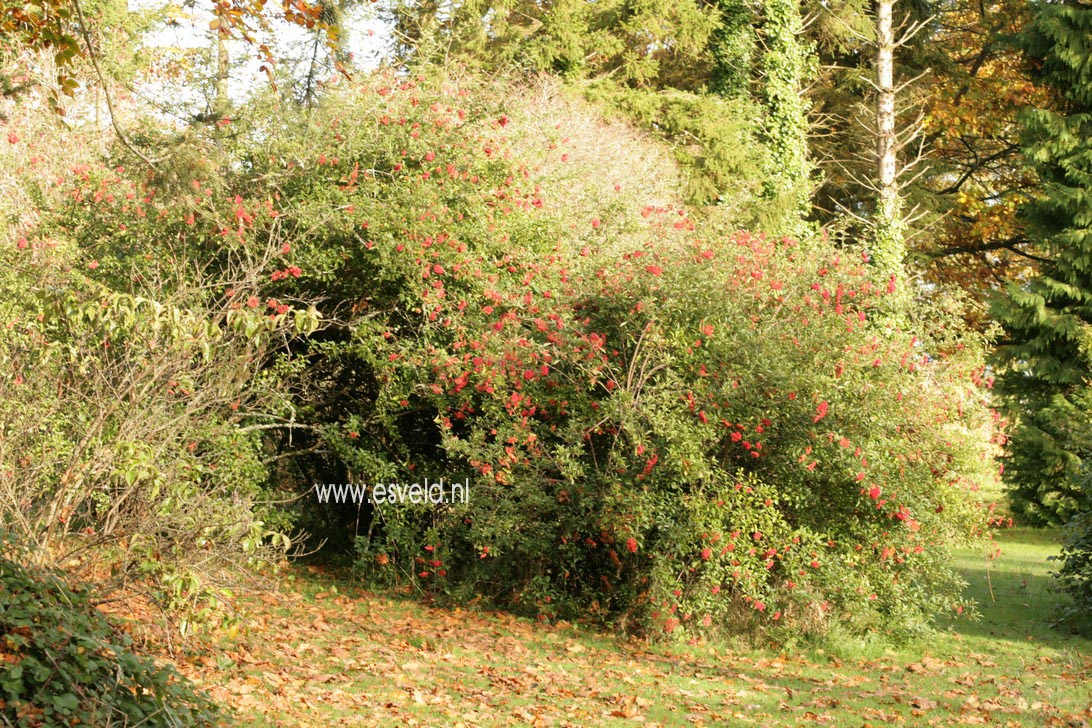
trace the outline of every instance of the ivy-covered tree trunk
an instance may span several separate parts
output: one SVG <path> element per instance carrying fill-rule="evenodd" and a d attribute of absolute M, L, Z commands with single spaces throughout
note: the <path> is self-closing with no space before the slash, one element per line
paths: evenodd
<path fill-rule="evenodd" d="M 709 89 L 712 93 L 728 98 L 750 98 L 757 38 L 755 28 L 756 14 L 747 0 L 721 0 L 718 4 L 722 20 L 710 38 L 710 49 L 713 59 L 713 66 L 709 81 Z"/>
<path fill-rule="evenodd" d="M 780 221 L 767 221 L 772 229 L 792 234 L 801 234 L 805 229 L 804 221 L 810 211 L 811 176 L 812 167 L 808 154 L 808 139 L 807 101 L 802 92 L 810 61 L 810 45 L 805 37 L 798 0 L 767 0 L 763 32 L 766 48 L 761 64 L 764 78 L 763 93 L 766 110 L 765 134 L 769 152 L 768 180 L 765 191 L 768 197 L 779 202 L 775 207 L 781 217 Z"/>
<path fill-rule="evenodd" d="M 1019 211 L 1029 237 L 1049 259 L 1037 277 L 1011 287 L 995 304 L 994 314 L 1004 328 L 1005 338 L 998 350 L 999 361 L 1006 366 L 999 381 L 1016 420 L 1005 469 L 1015 509 L 1031 522 L 1058 524 L 1092 507 L 1087 481 L 1092 460 L 1092 422 L 1089 383 L 1092 378 L 1092 41 L 1092 6 L 1071 2 L 1038 3 L 1035 18 L 1024 38 L 1025 49 L 1040 80 L 1057 94 L 1051 108 L 1032 109 L 1023 115 L 1025 156 L 1041 180 L 1041 193 Z"/>

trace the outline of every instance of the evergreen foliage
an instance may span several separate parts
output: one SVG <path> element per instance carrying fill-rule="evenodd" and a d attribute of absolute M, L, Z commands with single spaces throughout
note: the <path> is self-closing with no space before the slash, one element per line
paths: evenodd
<path fill-rule="evenodd" d="M 1031 109 L 1025 113 L 1025 155 L 1042 180 L 1041 194 L 1020 210 L 1029 235 L 1050 259 L 1036 278 L 1012 286 L 993 309 L 1007 336 L 998 351 L 1000 360 L 1009 365 L 999 381 L 1018 420 L 1013 433 L 1005 470 L 1017 512 L 1032 523 L 1061 523 L 1090 508 L 1085 472 L 1092 450 L 1092 426 L 1087 405 L 1088 378 L 1092 375 L 1092 7 L 1073 2 L 1039 4 L 1035 20 L 1025 37 L 1027 52 L 1038 68 L 1039 78 L 1059 92 L 1056 108 Z"/>
<path fill-rule="evenodd" d="M 713 66 L 708 85 L 711 93 L 728 98 L 750 98 L 753 79 L 753 65 L 757 47 L 757 37 L 754 26 L 757 16 L 748 0 L 721 0 L 719 7 L 722 19 L 710 39 L 710 48 L 713 58 Z"/>
<path fill-rule="evenodd" d="M 803 223 L 810 210 L 811 180 L 811 167 L 808 157 L 808 105 L 802 91 L 813 61 L 813 53 L 803 33 L 803 23 L 798 0 L 767 0 L 763 32 L 766 49 L 761 62 L 763 77 L 763 100 L 766 108 L 765 139 L 770 151 L 766 197 L 783 201 L 784 219 L 767 221 L 767 229 L 800 235 L 804 230 Z"/>
<path fill-rule="evenodd" d="M 653 90 L 624 88 L 612 83 L 588 84 L 585 94 L 589 99 L 619 112 L 627 120 L 655 131 L 670 147 L 686 175 L 684 193 L 686 201 L 697 206 L 717 205 L 726 220 L 738 227 L 753 227 L 763 220 L 784 218 L 788 213 L 777 205 L 779 200 L 766 198 L 763 194 L 770 162 L 768 151 L 762 142 L 760 125 L 756 120 L 763 114 L 759 105 L 748 97 L 730 98 L 671 89 Z"/>
<path fill-rule="evenodd" d="M 0 724 L 20 727 L 71 725 L 120 726 L 145 725 L 165 728 L 219 725 L 221 711 L 203 694 L 171 668 L 157 666 L 153 660 L 134 651 L 132 639 L 94 607 L 87 590 L 73 590 L 55 573 L 23 565 L 27 554 L 18 552 L 0 533 L 0 652 Z"/>
<path fill-rule="evenodd" d="M 591 3 L 569 0 L 546 4 L 516 0 L 462 0 L 446 8 L 428 0 L 401 0 L 393 5 L 392 14 L 401 54 L 406 62 L 453 60 L 491 70 L 517 68 L 534 72 L 545 71 L 573 78 L 605 75 L 625 85 L 637 86 L 697 88 L 709 72 L 707 43 L 718 22 L 715 9 L 696 0 L 631 3 L 619 0 Z"/>

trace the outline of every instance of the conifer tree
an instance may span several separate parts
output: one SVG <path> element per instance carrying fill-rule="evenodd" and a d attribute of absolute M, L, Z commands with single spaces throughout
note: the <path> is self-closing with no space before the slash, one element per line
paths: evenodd
<path fill-rule="evenodd" d="M 1024 46 L 1038 78 L 1056 93 L 1052 107 L 1028 110 L 1024 115 L 1024 154 L 1042 181 L 1041 193 L 1019 212 L 1030 238 L 1048 260 L 1035 278 L 1009 286 L 1007 294 L 996 301 L 994 312 L 1006 335 L 997 353 L 1005 368 L 999 381 L 1016 419 L 1005 468 L 1015 509 L 1033 523 L 1061 523 L 1090 507 L 1087 472 L 1092 460 L 1092 397 L 1089 386 L 1092 375 L 1092 6 L 1071 0 L 1037 3 L 1035 19 L 1024 36 Z"/>
<path fill-rule="evenodd" d="M 720 0 L 718 6 L 720 13 L 720 22 L 710 37 L 710 49 L 713 61 L 709 82 L 709 89 L 712 93 L 728 98 L 749 98 L 753 79 L 753 65 L 757 47 L 757 36 L 755 30 L 756 14 L 748 0 Z"/>

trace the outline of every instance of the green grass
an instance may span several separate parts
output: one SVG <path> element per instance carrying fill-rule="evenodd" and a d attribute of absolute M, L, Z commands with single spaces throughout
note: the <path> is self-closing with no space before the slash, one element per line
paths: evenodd
<path fill-rule="evenodd" d="M 1092 719 L 1092 641 L 1049 626 L 1064 597 L 1054 592 L 1047 558 L 1059 550 L 1053 533 L 1016 528 L 998 535 L 1003 554 L 995 560 L 970 550 L 958 552 L 955 563 L 968 581 L 968 596 L 981 604 L 977 619 L 950 619 L 930 639 L 894 650 L 880 643 L 846 640 L 798 652 L 709 645 L 666 647 L 623 641 L 573 625 L 544 626 L 506 614 L 429 607 L 411 600 L 365 593 L 343 584 L 336 594 L 329 575 L 298 570 L 292 587 L 246 605 L 242 635 L 224 642 L 218 656 L 181 666 L 226 704 L 235 708 L 241 725 L 608 725 L 877 725 L 890 722 L 917 725 L 999 724 L 1010 725 L 1084 725 Z"/>

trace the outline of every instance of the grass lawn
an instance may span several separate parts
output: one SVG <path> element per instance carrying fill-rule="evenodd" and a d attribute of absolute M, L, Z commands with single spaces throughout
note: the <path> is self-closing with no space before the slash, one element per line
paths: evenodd
<path fill-rule="evenodd" d="M 328 575 L 299 568 L 281 591 L 241 600 L 241 629 L 235 637 L 221 637 L 219 649 L 180 664 L 181 671 L 199 681 L 246 726 L 419 725 L 822 725 L 861 726 L 900 723 L 913 726 L 970 724 L 1087 726 L 1092 722 L 1092 641 L 1053 630 L 1048 624 L 1064 597 L 1052 592 L 1047 557 L 1059 550 L 1050 533 L 1016 528 L 1000 535 L 1003 555 L 989 563 L 983 554 L 959 552 L 956 563 L 969 582 L 969 595 L 981 603 L 979 620 L 955 619 L 926 642 L 897 650 L 864 643 L 841 643 L 832 648 L 780 653 L 724 646 L 660 647 L 618 640 L 571 625 L 546 627 L 505 614 L 430 608 L 415 602 L 374 595 L 332 581 Z"/>

